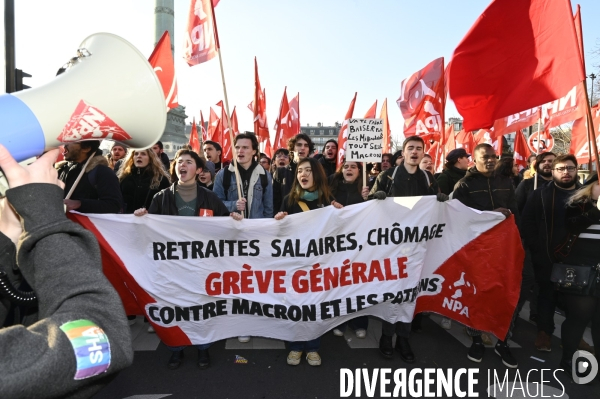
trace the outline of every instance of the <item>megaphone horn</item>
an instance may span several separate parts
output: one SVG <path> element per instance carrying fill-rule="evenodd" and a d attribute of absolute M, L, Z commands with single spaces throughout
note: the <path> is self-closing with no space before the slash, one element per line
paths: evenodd
<path fill-rule="evenodd" d="M 134 149 L 149 148 L 158 141 L 163 134 L 166 122 L 165 99 L 161 85 L 153 69 L 144 56 L 132 45 L 121 37 L 107 33 L 97 33 L 86 38 L 81 44 L 77 56 L 70 60 L 65 72 L 41 87 L 0 96 L 0 126 L 4 127 L 0 135 L 0 141 L 17 161 L 24 160 L 65 143 L 87 140 L 110 139 L 121 142 Z"/>

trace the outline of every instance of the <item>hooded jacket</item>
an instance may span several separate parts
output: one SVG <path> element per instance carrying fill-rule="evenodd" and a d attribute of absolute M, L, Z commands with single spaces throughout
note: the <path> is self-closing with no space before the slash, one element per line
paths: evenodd
<path fill-rule="evenodd" d="M 454 189 L 453 198 L 458 200 L 468 207 L 482 211 L 492 211 L 500 207 L 508 209 L 515 215 L 517 226 L 520 221 L 516 200 L 514 187 L 512 181 L 509 177 L 493 173 L 488 178 L 478 171 L 475 167 L 471 167 L 467 172 L 464 178 L 457 183 Z"/>
<path fill-rule="evenodd" d="M 179 213 L 176 204 L 175 194 L 177 185 L 177 181 L 169 187 L 162 190 L 153 197 L 150 207 L 148 209 L 148 213 L 153 214 L 177 216 Z M 211 191 L 203 187 L 197 182 L 197 192 L 195 214 L 199 216 L 201 208 L 213 211 L 213 216 L 229 216 L 230 213 L 221 200 Z"/>
<path fill-rule="evenodd" d="M 118 179 L 112 169 L 108 167 L 108 161 L 97 152 L 85 169 L 85 172 L 72 195 L 70 199 L 81 201 L 81 205 L 76 211 L 86 213 L 121 213 L 124 208 L 124 203 Z M 80 163 L 63 161 L 56 164 L 59 179 L 65 183 L 64 193 L 65 198 L 78 176 L 85 162 Z"/>
<path fill-rule="evenodd" d="M 63 190 L 54 185 L 37 183 L 9 189 L 5 195 L 19 216 L 24 230 L 18 245 L 17 258 L 20 272 L 34 290 L 39 300 L 36 322 L 30 325 L 15 325 L 0 330 L 0 397 L 7 398 L 89 398 L 111 380 L 115 373 L 131 364 L 133 360 L 130 331 L 120 298 L 103 274 L 98 243 L 93 234 L 67 219 L 63 207 Z M 0 233 L 0 245 L 3 255 L 15 245 L 5 235 Z M 10 262 L 0 264 L 0 271 L 14 268 L 14 258 L 3 256 L 1 260 Z"/>

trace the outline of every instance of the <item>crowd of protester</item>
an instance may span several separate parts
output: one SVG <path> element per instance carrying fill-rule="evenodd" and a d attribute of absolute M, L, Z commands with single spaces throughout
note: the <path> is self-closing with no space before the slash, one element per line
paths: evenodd
<path fill-rule="evenodd" d="M 526 253 L 520 297 L 507 337 L 499 337 L 493 351 L 506 367 L 515 368 L 519 366 L 508 345 L 518 315 L 526 301 L 530 301 L 530 321 L 537 323 L 538 334 L 533 344 L 538 351 L 551 351 L 556 306 L 565 309 L 566 319 L 561 328 L 562 354 L 561 366 L 569 371 L 572 354 L 579 348 L 594 351 L 582 338 L 586 326 L 591 322 L 593 343 L 600 345 L 600 287 L 593 293 L 562 292 L 550 279 L 554 263 L 563 262 L 592 267 L 596 264 L 600 254 L 595 240 L 600 239 L 600 211 L 597 204 L 600 189 L 596 174 L 583 183 L 577 180 L 577 159 L 571 155 L 556 155 L 548 151 L 528 159 L 531 166 L 520 171 L 512 158 L 499 158 L 491 145 L 478 144 L 470 154 L 462 147 L 445 154 L 443 171 L 436 173 L 433 159 L 425 153 L 426 143 L 418 136 L 408 137 L 398 152 L 383 154 L 380 162 L 366 164 L 367 185 L 363 185 L 363 164 L 344 160 L 336 169 L 339 147 L 335 140 L 328 140 L 315 157 L 315 146 L 309 136 L 300 133 L 289 140 L 288 147 L 277 149 L 271 158 L 260 152 L 255 134 L 243 133 L 234 138 L 236 162 L 222 160 L 222 147 L 217 142 L 205 141 L 201 155 L 186 147 L 178 151 L 170 163 L 160 142 L 150 149 L 132 151 L 116 143 L 106 158 L 101 156 L 100 143 L 91 141 L 66 145 L 65 161 L 57 166 L 59 177 L 65 184 L 64 192 L 66 209 L 89 213 L 120 213 L 201 216 L 205 215 L 244 218 L 269 218 L 282 219 L 287 215 L 332 206 L 338 208 L 389 197 L 434 196 L 442 202 L 453 198 L 478 211 L 495 211 L 512 218 L 519 228 Z M 412 363 L 417 359 L 409 341 L 411 333 L 420 330 L 423 315 L 416 315 L 412 323 L 383 323 L 378 347 L 382 355 L 390 359 L 396 350 L 405 362 Z M 308 365 L 321 365 L 320 338 L 305 342 L 290 342 L 287 364 L 298 365 L 305 352 Z M 466 358 L 474 362 L 481 362 L 490 339 L 485 332 L 466 327 L 465 332 L 473 339 Z M 332 332 L 337 336 L 342 336 L 349 325 L 358 339 L 365 339 L 369 318 L 362 316 L 338 326 Z M 207 344 L 198 346 L 198 367 L 207 368 L 210 362 Z M 167 366 L 175 370 L 182 361 L 183 347 L 171 348 L 172 354 Z M 443 318 L 441 327 L 450 328 L 451 321 Z M 81 173 L 81 180 L 72 193 L 71 187 Z M 249 342 L 251 336 L 239 336 L 239 342 Z M 397 337 L 395 347 L 391 344 L 394 333 Z"/>

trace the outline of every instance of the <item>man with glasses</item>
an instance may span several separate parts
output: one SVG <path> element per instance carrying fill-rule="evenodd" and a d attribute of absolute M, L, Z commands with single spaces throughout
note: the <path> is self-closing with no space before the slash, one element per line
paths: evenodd
<path fill-rule="evenodd" d="M 275 167 L 279 168 L 280 167 L 285 167 L 289 165 L 290 161 L 289 155 L 289 151 L 288 150 L 284 148 L 280 148 L 275 152 L 274 157 L 274 161 Z"/>
<path fill-rule="evenodd" d="M 557 156 L 551 165 L 552 181 L 545 184 L 531 194 L 524 207 L 521 227 L 521 231 L 526 247 L 530 250 L 536 281 L 539 287 L 539 294 L 537 300 L 537 324 L 538 334 L 535 341 L 536 350 L 551 352 L 551 340 L 554 330 L 554 315 L 557 296 L 553 284 L 550 280 L 552 266 L 554 262 L 551 257 L 564 241 L 566 236 L 565 217 L 567 199 L 573 192 L 581 186 L 577 180 L 577 160 L 573 154 Z"/>
<path fill-rule="evenodd" d="M 518 212 L 513 184 L 511 178 L 494 172 L 497 159 L 495 151 L 491 145 L 483 143 L 476 146 L 473 152 L 475 166 L 469 169 L 464 178 L 457 183 L 454 190 L 453 198 L 472 208 L 482 211 L 493 211 L 502 213 L 505 217 L 509 217 L 513 212 L 518 219 Z M 504 365 L 510 368 L 517 368 L 518 364 L 510 352 L 507 342 L 511 335 L 517 313 L 515 311 L 507 336 L 504 341 L 499 339 L 495 347 L 495 353 L 501 357 Z M 481 336 L 481 331 L 467 327 L 467 332 L 473 339 L 472 345 L 468 352 L 467 358 L 474 362 L 480 363 L 486 350 Z"/>

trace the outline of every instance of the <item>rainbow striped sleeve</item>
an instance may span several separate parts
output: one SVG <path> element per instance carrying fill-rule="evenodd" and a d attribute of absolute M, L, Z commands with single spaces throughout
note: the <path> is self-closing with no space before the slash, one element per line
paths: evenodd
<path fill-rule="evenodd" d="M 106 372 L 110 365 L 111 357 L 110 346 L 108 338 L 101 328 L 91 321 L 82 319 L 63 324 L 60 328 L 67 336 L 73 348 L 77 365 L 77 369 L 74 379 L 79 380 L 91 377 Z"/>

